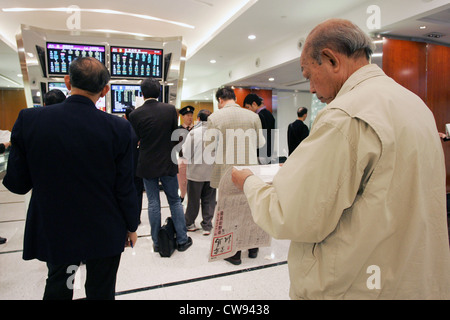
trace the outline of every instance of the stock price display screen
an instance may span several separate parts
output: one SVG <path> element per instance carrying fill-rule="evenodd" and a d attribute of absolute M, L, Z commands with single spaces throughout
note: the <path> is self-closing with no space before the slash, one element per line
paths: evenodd
<path fill-rule="evenodd" d="M 72 61 L 79 57 L 91 57 L 95 58 L 105 64 L 105 46 L 90 45 L 76 44 L 54 43 L 47 43 L 47 50 L 48 72 L 49 75 L 67 75 L 69 70 L 69 66 Z"/>
<path fill-rule="evenodd" d="M 162 70 L 163 50 L 157 49 L 132 48 L 126 47 L 111 47 L 110 62 L 111 76 L 129 78 L 162 78 Z"/>
<path fill-rule="evenodd" d="M 138 103 L 139 98 L 143 99 L 141 90 L 140 85 L 125 85 L 111 84 L 111 113 L 124 113 L 127 107 L 136 108 L 139 102 Z"/>

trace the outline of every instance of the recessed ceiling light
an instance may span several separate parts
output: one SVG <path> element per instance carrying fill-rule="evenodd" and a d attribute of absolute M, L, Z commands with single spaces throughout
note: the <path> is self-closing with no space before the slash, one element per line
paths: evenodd
<path fill-rule="evenodd" d="M 211 64 L 215 64 L 217 61 L 213 59 L 211 60 L 210 61 Z"/>
<path fill-rule="evenodd" d="M 272 82 L 275 81 L 275 78 L 272 77 L 267 80 Z"/>
<path fill-rule="evenodd" d="M 422 29 L 426 29 L 426 26 L 421 26 L 418 28 Z"/>
<path fill-rule="evenodd" d="M 255 40 L 256 38 L 256 36 L 254 35 L 249 35 L 248 38 L 250 40 Z"/>

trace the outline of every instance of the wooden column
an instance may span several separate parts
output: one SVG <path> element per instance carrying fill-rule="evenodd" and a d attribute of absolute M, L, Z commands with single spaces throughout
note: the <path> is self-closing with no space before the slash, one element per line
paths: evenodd
<path fill-rule="evenodd" d="M 438 131 L 445 132 L 445 124 L 450 122 L 450 91 L 449 87 L 450 81 L 450 47 L 426 43 L 391 39 L 386 39 L 383 48 L 383 69 L 387 75 L 391 77 L 400 84 L 418 95 L 427 105 L 434 115 Z M 443 147 L 446 161 L 447 183 L 447 192 L 450 192 L 450 141 L 443 143 Z"/>

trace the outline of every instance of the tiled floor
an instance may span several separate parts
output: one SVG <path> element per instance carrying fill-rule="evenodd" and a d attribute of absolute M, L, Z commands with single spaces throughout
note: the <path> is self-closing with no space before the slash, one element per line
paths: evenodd
<path fill-rule="evenodd" d="M 211 236 L 203 236 L 201 230 L 189 234 L 195 244 L 185 252 L 176 252 L 169 258 L 161 258 L 158 253 L 153 252 L 147 213 L 147 201 L 144 193 L 144 208 L 141 216 L 142 222 L 138 230 L 139 240 L 133 249 L 127 248 L 122 256 L 117 282 L 117 300 L 242 300 L 288 300 L 289 282 L 288 272 L 286 263 L 289 241 L 273 240 L 270 247 L 260 249 L 257 259 L 248 259 L 244 250 L 242 265 L 236 266 L 224 261 L 208 262 L 208 254 L 211 243 Z M 16 299 L 38 300 L 42 298 L 47 270 L 45 263 L 36 260 L 28 261 L 22 260 L 22 246 L 25 218 L 25 196 L 12 194 L 0 183 L 0 236 L 8 239 L 7 243 L 0 246 L 0 300 Z M 84 289 L 85 268 L 81 267 L 76 277 L 74 299 L 85 297 Z M 170 213 L 165 195 L 161 193 L 163 222 Z"/>

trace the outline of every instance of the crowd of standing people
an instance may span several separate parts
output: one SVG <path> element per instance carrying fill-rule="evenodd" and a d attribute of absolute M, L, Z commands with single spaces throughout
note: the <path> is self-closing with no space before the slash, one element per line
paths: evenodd
<path fill-rule="evenodd" d="M 310 79 L 310 91 L 328 105 L 317 117 L 311 131 L 304 125 L 308 109 L 299 107 L 297 120 L 288 127 L 289 157 L 269 185 L 248 170 L 233 170 L 233 183 L 245 193 L 255 222 L 273 237 L 292 240 L 288 262 L 291 284 L 290 296 L 294 299 L 353 299 L 370 298 L 393 299 L 450 298 L 450 261 L 445 213 L 445 169 L 442 148 L 432 113 L 419 98 L 387 77 L 380 68 L 369 63 L 374 47 L 369 37 L 350 21 L 333 19 L 317 26 L 307 38 L 300 61 L 304 78 Z M 110 74 L 104 65 L 94 58 L 84 57 L 72 61 L 64 83 L 72 94 L 62 102 L 20 111 L 12 132 L 8 168 L 3 183 L 13 193 L 24 194 L 33 189 L 26 221 L 23 256 L 25 260 L 38 259 L 47 263 L 49 271 L 43 299 L 71 299 L 74 291 L 68 284 L 68 268 L 84 262 L 87 270 L 86 293 L 88 299 L 114 299 L 117 272 L 124 247 L 136 245 L 142 205 L 143 187 L 148 200 L 148 212 L 154 251 L 159 252 L 158 234 L 161 227 L 160 187 L 167 197 L 176 233 L 177 249 L 182 253 L 194 244 L 187 232 L 197 230 L 195 222 L 201 206 L 203 235 L 210 235 L 220 178 L 234 165 L 258 165 L 272 162 L 275 119 L 258 95 L 249 94 L 241 107 L 231 87 L 220 88 L 216 94 L 219 111 L 199 110 L 196 126 L 193 121 L 194 107 L 188 106 L 177 112 L 175 106 L 158 101 L 161 86 L 158 80 L 146 79 L 140 84 L 145 104 L 126 114 L 128 121 L 97 110 L 94 104 L 108 93 Z M 227 262 L 237 265 L 241 263 L 241 251 Z M 229 135 L 230 130 L 248 135 L 243 140 Z M 249 249 L 249 258 L 256 258 L 259 248 Z M 202 141 L 206 131 L 212 132 L 210 140 Z M 203 159 L 206 148 L 213 161 Z M 187 194 L 186 214 L 182 203 Z M 185 118 L 182 125 L 178 124 L 179 115 Z M 370 277 L 368 270 L 380 273 Z"/>

